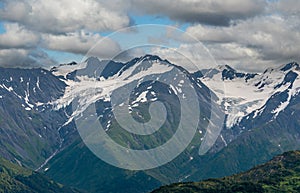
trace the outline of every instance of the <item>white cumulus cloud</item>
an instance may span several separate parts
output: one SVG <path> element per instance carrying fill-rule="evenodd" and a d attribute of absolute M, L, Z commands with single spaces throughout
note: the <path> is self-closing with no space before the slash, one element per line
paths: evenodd
<path fill-rule="evenodd" d="M 4 27 L 6 31 L 6 32 L 2 34 L 0 34 L 0 47 L 1 49 L 18 48 L 29 48 L 36 47 L 40 39 L 39 35 L 22 27 L 15 23 L 7 23 L 3 25 L 5 26 Z"/>
<path fill-rule="evenodd" d="M 97 56 L 101 58 L 107 58 L 112 56 L 120 51 L 119 45 L 114 41 L 106 37 L 105 38 L 97 34 L 88 33 L 83 31 L 73 33 L 69 33 L 65 35 L 59 35 L 47 34 L 43 35 L 44 45 L 47 49 L 69 52 L 77 54 L 86 55 L 89 50 L 93 48 L 89 55 Z"/>
<path fill-rule="evenodd" d="M 26 0 L 20 1 L 14 0 L 10 0 L 4 2 L 4 8 L 0 10 L 0 15 L 2 19 L 13 22 L 17 22 L 20 24 L 27 26 L 27 28 L 37 31 L 56 34 L 61 33 L 73 32 L 80 29 L 84 29 L 92 31 L 99 31 L 116 30 L 122 27 L 125 27 L 129 25 L 130 20 L 126 13 L 122 11 L 117 11 L 104 6 L 100 1 L 90 0 L 53 0 L 49 1 L 39 0 Z"/>

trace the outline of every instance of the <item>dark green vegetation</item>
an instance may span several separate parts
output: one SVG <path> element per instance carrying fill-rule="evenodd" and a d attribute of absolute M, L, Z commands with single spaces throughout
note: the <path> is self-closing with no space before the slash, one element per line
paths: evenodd
<path fill-rule="evenodd" d="M 177 183 L 167 186 L 162 187 L 152 192 L 154 193 L 191 193 L 195 192 L 202 193 L 215 193 L 220 192 L 224 193 L 237 192 L 247 192 L 251 193 L 268 192 L 290 192 L 300 192 L 300 151 L 291 151 L 275 157 L 270 161 L 265 164 L 256 167 L 246 172 L 231 176 L 218 179 L 210 179 L 200 182 Z"/>
<path fill-rule="evenodd" d="M 112 166 L 104 162 L 98 158 L 81 142 L 76 142 L 57 155 L 54 159 L 49 162 L 50 168 L 46 173 L 49 176 L 64 184 L 69 185 L 83 189 L 89 192 L 104 192 L 102 193 L 111 192 L 115 193 L 118 192 L 143 192 L 151 190 L 162 185 L 159 181 L 148 175 L 143 172 L 137 172 L 120 169 Z"/>
<path fill-rule="evenodd" d="M 4 159 L 0 158 L 0 192 L 19 193 L 42 193 L 66 193 L 79 192 L 79 191 L 66 187 L 53 181 L 41 174 L 24 168 L 14 164 Z"/>

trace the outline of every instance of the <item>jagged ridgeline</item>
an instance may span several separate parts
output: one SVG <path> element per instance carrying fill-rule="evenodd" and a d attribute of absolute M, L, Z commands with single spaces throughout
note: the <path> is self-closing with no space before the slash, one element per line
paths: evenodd
<path fill-rule="evenodd" d="M 148 192 L 162 185 L 183 181 L 195 181 L 215 177 L 221 177 L 247 170 L 256 165 L 268 161 L 274 156 L 286 151 L 300 149 L 300 133 L 299 129 L 300 103 L 299 89 L 300 85 L 300 69 L 297 63 L 291 63 L 259 73 L 240 72 L 229 66 L 220 66 L 195 72 L 188 72 L 178 64 L 172 64 L 158 56 L 146 55 L 126 62 L 106 61 L 95 58 L 90 58 L 83 62 L 78 64 L 74 62 L 56 67 L 51 70 L 39 69 L 19 69 L 1 68 L 0 91 L 0 155 L 15 163 L 44 173 L 60 183 L 72 186 L 92 192 Z M 91 91 L 101 91 L 96 102 L 97 111 L 102 127 L 111 138 L 120 145 L 136 149 L 143 149 L 154 148 L 164 143 L 172 137 L 178 124 L 178 120 L 182 115 L 174 104 L 178 102 L 177 94 L 183 94 L 181 86 L 190 81 L 197 94 L 200 108 L 199 126 L 192 142 L 183 153 L 167 164 L 158 168 L 144 171 L 131 171 L 117 168 L 106 163 L 97 157 L 88 149 L 79 136 L 74 119 L 81 112 L 73 110 L 72 101 L 85 93 L 88 100 Z M 140 84 L 131 92 L 129 99 L 128 111 L 135 121 L 144 122 L 150 121 L 149 108 L 151 103 L 161 101 L 165 104 L 169 113 L 160 135 L 146 137 L 129 134 L 122 127 L 115 118 L 110 98 L 101 93 L 104 87 L 109 94 L 116 89 L 116 84 L 120 89 L 126 81 L 133 77 L 144 77 L 154 71 L 159 72 L 174 67 L 184 74 L 187 79 L 172 79 L 172 87 L 153 81 L 147 81 Z M 225 117 L 221 132 L 212 148 L 204 155 L 199 156 L 199 149 L 206 132 L 206 126 L 211 122 L 211 103 L 217 104 L 219 113 Z M 82 103 L 78 106 L 80 110 L 86 103 Z M 125 74 L 130 78 L 125 80 Z"/>

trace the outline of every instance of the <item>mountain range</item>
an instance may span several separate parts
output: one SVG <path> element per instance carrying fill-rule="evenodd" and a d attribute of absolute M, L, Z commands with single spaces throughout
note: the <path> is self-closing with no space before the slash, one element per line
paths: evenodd
<path fill-rule="evenodd" d="M 261 73 L 251 73 L 239 72 L 228 65 L 216 67 L 195 72 L 188 72 L 178 64 L 174 64 L 157 56 L 146 55 L 126 62 L 107 61 L 92 57 L 81 63 L 64 64 L 50 69 L 22 69 L 0 68 L 0 130 L 1 134 L 0 147 L 0 155 L 15 163 L 43 173 L 60 183 L 91 192 L 147 192 L 165 184 L 184 181 L 198 181 L 203 179 L 221 177 L 244 171 L 269 160 L 282 152 L 300 149 L 300 131 L 299 127 L 300 105 L 300 66 L 294 62 L 275 68 L 270 68 Z M 101 117 L 100 122 L 106 133 L 120 145 L 136 149 L 150 149 L 161 145 L 168 141 L 176 131 L 181 117 L 196 117 L 200 120 L 197 126 L 197 131 L 184 151 L 173 160 L 160 167 L 148 170 L 134 171 L 119 168 L 108 164 L 95 156 L 82 140 L 76 124 L 76 119 L 92 103 L 96 103 L 96 114 Z M 165 105 L 167 113 L 166 120 L 162 125 L 159 132 L 152 136 L 142 136 L 126 132 L 119 123 L 114 113 L 115 109 L 124 105 L 110 95 L 133 83 L 138 84 L 129 95 L 128 106 L 129 115 L 135 120 L 145 123 L 151 119 L 151 115 L 160 113 L 159 111 L 149 112 L 150 103 L 159 101 Z M 185 85 L 192 87 L 195 91 L 200 112 L 186 111 L 182 114 L 178 106 L 173 104 L 179 103 L 178 95 L 184 98 Z M 171 71 L 174 78 L 167 74 L 153 78 L 153 74 L 158 74 Z M 216 131 L 217 135 L 205 135 L 210 131 Z M 165 79 L 170 81 L 170 85 L 160 83 Z"/>

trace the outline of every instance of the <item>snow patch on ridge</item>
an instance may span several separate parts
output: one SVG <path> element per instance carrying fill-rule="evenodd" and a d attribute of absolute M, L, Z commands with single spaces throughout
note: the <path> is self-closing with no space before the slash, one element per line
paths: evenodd
<path fill-rule="evenodd" d="M 87 66 L 87 62 L 82 62 L 84 63 L 80 63 L 71 65 L 65 64 L 67 65 L 62 65 L 56 68 L 55 69 L 55 70 L 51 72 L 56 76 L 61 76 L 66 77 L 66 75 L 70 73 L 76 71 L 74 70 L 79 70 L 85 68 Z"/>
<path fill-rule="evenodd" d="M 291 89 L 288 88 L 292 85 L 290 82 L 280 85 L 284 80 L 285 76 L 288 72 L 292 70 L 299 75 L 299 70 L 296 65 L 287 71 L 283 71 L 279 69 L 268 69 L 263 73 L 259 74 L 252 78 L 247 80 L 243 77 L 236 77 L 231 80 L 225 79 L 224 81 L 222 78 L 222 70 L 212 76 L 204 77 L 200 78 L 201 81 L 213 91 L 218 97 L 218 104 L 222 106 L 227 116 L 226 122 L 226 126 L 229 128 L 237 124 L 245 117 L 251 113 L 255 111 L 254 117 L 258 116 L 263 112 L 264 108 L 263 108 L 266 103 L 271 96 L 278 92 L 288 92 L 289 96 L 287 101 L 283 102 L 279 107 L 272 112 L 276 116 L 283 110 L 287 107 L 292 97 L 299 92 L 300 84 L 300 80 L 298 75 L 297 79 L 294 82 Z"/>
<path fill-rule="evenodd" d="M 113 76 L 107 79 L 103 79 L 91 78 L 87 76 L 79 76 L 76 81 L 70 80 L 65 80 L 65 83 L 68 85 L 63 96 L 57 100 L 52 102 L 56 110 L 70 105 L 73 100 L 77 98 L 78 100 L 78 109 L 73 109 L 73 113 L 65 124 L 65 125 L 69 123 L 76 117 L 82 113 L 89 105 L 94 103 L 100 99 L 102 99 L 105 101 L 110 101 L 110 97 L 113 91 L 124 86 L 129 83 L 142 80 L 146 75 L 158 74 L 162 74 L 166 72 L 170 71 L 175 67 L 156 61 L 151 61 L 151 66 L 145 69 L 143 65 L 142 67 L 141 65 L 143 61 L 141 61 L 127 69 L 121 73 L 117 73 Z M 144 91 L 138 98 L 138 100 L 144 101 L 148 91 Z"/>

